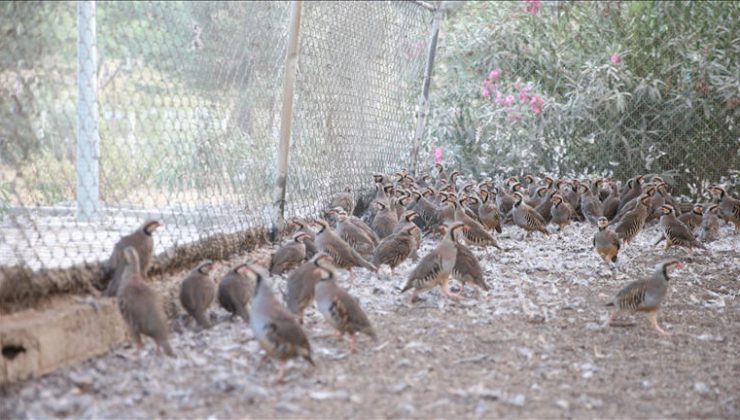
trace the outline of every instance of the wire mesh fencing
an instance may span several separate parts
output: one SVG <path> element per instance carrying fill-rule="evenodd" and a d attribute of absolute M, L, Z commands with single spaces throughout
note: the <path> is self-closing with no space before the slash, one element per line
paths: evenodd
<path fill-rule="evenodd" d="M 155 235 L 155 255 L 172 255 L 183 246 L 229 234 L 268 228 L 273 221 L 273 202 L 291 2 L 97 2 L 7 2 L 0 5 L 0 63 L 0 273 L 7 281 L 10 267 L 32 271 L 67 268 L 78 264 L 95 264 L 107 258 L 117 240 L 151 217 L 166 224 Z M 415 121 L 414 108 L 421 88 L 427 43 L 433 12 L 415 2 L 307 2 L 303 3 L 288 177 L 286 216 L 317 216 L 331 195 L 347 187 L 358 189 L 368 186 L 370 173 L 398 168 L 408 162 Z"/>
<path fill-rule="evenodd" d="M 333 194 L 348 188 L 356 192 L 371 185 L 371 172 L 387 172 L 408 165 L 415 121 L 415 107 L 421 90 L 432 12 L 413 2 L 366 2 L 360 7 L 354 2 L 306 2 L 301 31 L 300 59 L 297 80 L 296 108 L 292 143 L 288 195 L 288 215 L 319 213 Z"/>

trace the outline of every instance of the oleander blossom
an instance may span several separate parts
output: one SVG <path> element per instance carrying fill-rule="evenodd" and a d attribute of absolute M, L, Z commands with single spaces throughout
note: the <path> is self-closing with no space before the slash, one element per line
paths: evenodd
<path fill-rule="evenodd" d="M 542 113 L 544 104 L 544 99 L 537 95 L 534 95 L 531 99 L 529 103 L 530 108 L 533 113 L 538 114 L 538 115 Z"/>
<path fill-rule="evenodd" d="M 519 93 L 519 100 L 523 103 L 529 103 L 531 98 L 530 94 L 531 88 L 531 87 L 527 85 L 522 88 Z"/>
<path fill-rule="evenodd" d="M 505 106 L 509 107 L 513 105 L 515 101 L 514 95 L 508 94 L 504 100 L 504 106 Z"/>
<path fill-rule="evenodd" d="M 504 100 L 502 95 L 500 91 L 497 91 L 496 93 L 495 102 L 497 106 L 503 106 L 504 104 Z"/>
<path fill-rule="evenodd" d="M 495 69 L 490 72 L 489 75 L 488 79 L 492 82 L 496 82 L 499 78 L 501 74 L 501 70 L 499 69 Z"/>
<path fill-rule="evenodd" d="M 621 56 L 618 54 L 613 54 L 610 58 L 611 63 L 615 65 L 617 65 L 621 63 Z"/>
<path fill-rule="evenodd" d="M 483 83 L 481 95 L 486 98 L 491 96 L 490 84 L 489 80 L 484 80 Z"/>
<path fill-rule="evenodd" d="M 441 148 L 437 147 L 434 151 L 434 156 L 435 164 L 438 164 L 442 162 L 442 160 L 443 152 Z"/>
<path fill-rule="evenodd" d="M 541 8 L 541 1 L 539 0 L 522 0 L 522 1 L 526 6 L 525 11 L 533 16 L 537 14 Z"/>

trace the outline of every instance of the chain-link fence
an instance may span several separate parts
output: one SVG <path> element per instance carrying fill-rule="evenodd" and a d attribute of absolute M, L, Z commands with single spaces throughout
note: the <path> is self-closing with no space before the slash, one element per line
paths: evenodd
<path fill-rule="evenodd" d="M 712 183 L 729 180 L 740 171 L 740 136 L 736 122 L 740 111 L 740 82 L 738 78 L 740 7 L 736 2 L 554 2 L 534 0 L 512 2 L 451 4 L 440 45 L 440 66 L 435 68 L 434 106 L 426 152 L 437 146 L 447 148 L 449 160 L 468 172 L 511 175 L 549 173 L 562 176 L 609 175 L 625 180 L 638 174 L 661 173 L 678 192 L 693 195 Z"/>
<path fill-rule="evenodd" d="M 420 93 L 433 13 L 427 4 L 415 2 L 6 2 L 0 5 L 0 140 L 0 276 L 8 283 L 20 282 L 17 273 L 95 264 L 108 257 L 116 241 L 150 217 L 166 223 L 155 235 L 155 255 L 174 256 L 186 245 L 234 234 L 230 242 L 244 242 L 243 232 L 268 229 L 275 220 L 274 199 L 287 49 L 294 8 L 301 8 L 300 43 L 292 113 L 292 142 L 289 152 L 286 217 L 297 215 L 317 216 L 329 196 L 346 188 L 367 188 L 371 171 L 388 171 L 408 164 L 415 122 L 415 106 Z M 210 255 L 196 252 L 192 259 Z"/>

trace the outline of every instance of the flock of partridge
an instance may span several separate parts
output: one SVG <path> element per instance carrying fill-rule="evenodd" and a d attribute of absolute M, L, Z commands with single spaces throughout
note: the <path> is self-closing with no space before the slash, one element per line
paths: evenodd
<path fill-rule="evenodd" d="M 208 276 L 215 262 L 203 261 L 182 280 L 179 299 L 184 309 L 204 328 L 211 327 L 206 312 L 215 298 L 224 309 L 248 323 L 267 356 L 282 360 L 278 380 L 282 380 L 286 360 L 300 356 L 313 365 L 310 343 L 302 327 L 304 310 L 314 302 L 318 310 L 339 334 L 350 334 L 352 352 L 358 332 L 377 338 L 369 320 L 357 301 L 338 282 L 338 269 L 348 270 L 352 282 L 357 266 L 375 272 L 383 265 L 389 265 L 392 276 L 396 267 L 410 257 L 416 264 L 401 292 L 411 291 L 411 302 L 418 300 L 417 294 L 439 286 L 446 297 L 463 299 L 447 287 L 451 277 L 460 282 L 462 290 L 468 283 L 488 290 L 479 259 L 470 247 L 483 248 L 487 257 L 492 247 L 501 250 L 494 235 L 510 224 L 525 230 L 527 238 L 535 231 L 549 236 L 548 223 L 557 226 L 558 235 L 574 220 L 594 224 L 593 248 L 613 270 L 621 248 L 635 238 L 646 224 L 656 221 L 661 224 L 666 250 L 673 246 L 705 249 L 703 244 L 717 239 L 721 219 L 734 224 L 736 233 L 740 226 L 740 201 L 731 197 L 721 186 L 710 186 L 714 202 L 686 205 L 672 198 L 667 183 L 655 175 L 647 182 L 643 175 L 627 180 L 621 188 L 616 181 L 605 179 L 588 180 L 523 177 L 521 182 L 514 176 L 496 184 L 489 178 L 479 182 L 464 182 L 459 171 L 448 173 L 437 163 L 434 176 L 424 175 L 416 179 L 403 170 L 391 175 L 373 174 L 375 190 L 359 198 L 346 191 L 332 198 L 324 217 L 311 222 L 295 219 L 288 224 L 295 233 L 271 257 L 271 261 L 244 263 L 230 269 L 217 285 Z M 110 279 L 105 295 L 117 298 L 119 309 L 135 341 L 141 347 L 141 334 L 152 337 L 166 354 L 175 357 L 168 340 L 168 325 L 160 296 L 143 280 L 152 261 L 154 231 L 162 225 L 157 221 L 147 221 L 135 232 L 119 240 L 105 268 Z M 621 311 L 648 311 L 653 328 L 666 335 L 657 323 L 657 311 L 666 293 L 669 270 L 683 266 L 675 259 L 660 263 L 650 277 L 632 283 L 622 289 L 608 306 L 616 306 L 609 322 Z M 287 275 L 284 306 L 270 289 L 270 276 Z M 422 257 L 418 253 L 423 235 L 442 235 L 435 248 Z"/>

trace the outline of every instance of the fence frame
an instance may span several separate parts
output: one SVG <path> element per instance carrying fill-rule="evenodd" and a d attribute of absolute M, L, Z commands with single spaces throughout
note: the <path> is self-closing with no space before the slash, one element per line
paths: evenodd
<path fill-rule="evenodd" d="M 77 135 L 76 154 L 77 158 L 76 167 L 76 219 L 81 222 L 89 222 L 99 216 L 99 181 L 100 147 L 98 103 L 96 11 L 96 4 L 94 0 L 77 0 L 77 11 Z"/>
<path fill-rule="evenodd" d="M 423 2 L 423 7 L 431 8 L 434 12 L 428 47 L 424 79 L 422 85 L 422 90 L 416 110 L 416 129 L 414 135 L 411 154 L 411 172 L 413 176 L 417 176 L 418 168 L 418 157 L 421 140 L 425 130 L 426 118 L 429 111 L 429 92 L 435 57 L 440 24 L 443 17 L 442 1 L 440 0 L 433 7 Z"/>
<path fill-rule="evenodd" d="M 285 222 L 284 218 L 289 158 L 289 149 L 293 125 L 293 105 L 295 97 L 295 87 L 300 46 L 300 35 L 302 6 L 303 0 L 292 0 L 289 24 L 289 36 L 286 54 L 282 90 L 282 106 L 280 118 L 280 140 L 277 159 L 277 166 L 278 172 L 273 191 L 273 225 L 271 231 L 271 241 L 279 240 L 280 233 L 284 230 Z"/>

